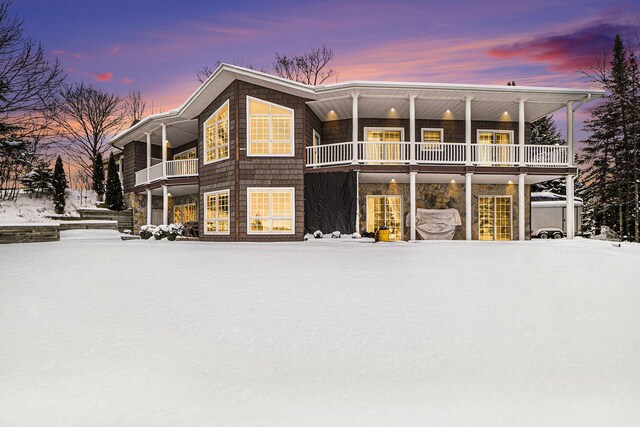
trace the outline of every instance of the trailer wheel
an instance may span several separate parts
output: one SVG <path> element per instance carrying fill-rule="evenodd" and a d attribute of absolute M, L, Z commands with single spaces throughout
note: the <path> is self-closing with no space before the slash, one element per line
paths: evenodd
<path fill-rule="evenodd" d="M 538 237 L 542 239 L 547 239 L 549 238 L 549 234 L 545 231 L 543 231 L 539 233 Z"/>
<path fill-rule="evenodd" d="M 555 239 L 560 239 L 564 237 L 563 234 L 564 233 L 559 232 L 555 232 L 554 234 L 553 232 L 552 238 Z"/>

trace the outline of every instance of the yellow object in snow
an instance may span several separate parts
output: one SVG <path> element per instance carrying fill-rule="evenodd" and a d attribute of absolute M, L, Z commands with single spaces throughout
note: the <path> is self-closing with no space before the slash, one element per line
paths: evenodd
<path fill-rule="evenodd" d="M 389 242 L 389 230 L 387 229 L 379 229 L 378 232 L 378 240 L 382 242 Z"/>

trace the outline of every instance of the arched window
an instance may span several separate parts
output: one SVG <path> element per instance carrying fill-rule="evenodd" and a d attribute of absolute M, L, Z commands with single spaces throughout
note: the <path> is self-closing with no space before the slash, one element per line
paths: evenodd
<path fill-rule="evenodd" d="M 289 108 L 247 96 L 247 107 L 248 125 L 247 134 L 248 156 L 294 156 L 294 111 Z"/>

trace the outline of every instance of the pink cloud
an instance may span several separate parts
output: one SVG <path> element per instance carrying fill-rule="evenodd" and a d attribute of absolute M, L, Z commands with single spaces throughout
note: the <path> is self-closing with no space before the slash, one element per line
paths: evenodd
<path fill-rule="evenodd" d="M 130 84 L 134 83 L 134 79 L 127 77 L 125 77 L 121 79 L 121 82 L 124 84 Z"/>
<path fill-rule="evenodd" d="M 543 63 L 552 71 L 567 72 L 586 68 L 593 65 L 596 57 L 604 52 L 610 52 L 613 45 L 613 40 L 616 34 L 631 34 L 638 30 L 638 26 L 623 24 L 592 22 L 574 30 L 559 33 L 542 35 L 519 40 L 514 43 L 503 44 L 488 50 L 486 54 L 497 59 L 517 59 L 532 63 Z"/>
<path fill-rule="evenodd" d="M 105 73 L 101 73 L 93 74 L 93 76 L 94 80 L 98 82 L 107 82 L 112 80 L 113 74 L 112 72 L 103 72 Z"/>
<path fill-rule="evenodd" d="M 119 53 L 121 49 L 121 46 L 119 45 L 115 46 L 114 46 L 109 49 L 109 53 L 112 55 L 115 55 Z"/>

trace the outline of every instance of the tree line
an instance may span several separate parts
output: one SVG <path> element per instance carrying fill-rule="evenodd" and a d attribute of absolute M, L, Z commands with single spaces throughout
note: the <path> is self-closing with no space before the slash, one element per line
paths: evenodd
<path fill-rule="evenodd" d="M 586 203 L 586 219 L 591 227 L 607 226 L 613 229 L 625 240 L 640 241 L 639 157 L 640 133 L 640 70 L 638 63 L 639 42 L 624 41 L 618 34 L 614 41 L 611 55 L 604 54 L 596 59 L 595 65 L 582 72 L 585 76 L 605 90 L 606 94 L 591 112 L 591 118 L 586 121 L 585 128 L 591 135 L 583 142 L 584 147 L 578 160 L 582 167 L 582 180 L 584 187 L 580 192 Z"/>

